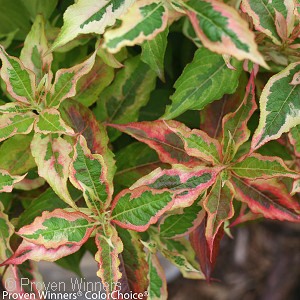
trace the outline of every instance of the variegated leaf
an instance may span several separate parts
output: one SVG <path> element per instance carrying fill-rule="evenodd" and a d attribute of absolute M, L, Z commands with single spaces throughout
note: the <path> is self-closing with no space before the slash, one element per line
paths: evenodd
<path fill-rule="evenodd" d="M 188 110 L 201 110 L 208 104 L 215 100 L 219 100 L 224 94 L 230 94 L 234 93 L 238 85 L 238 81 L 241 70 L 241 63 L 233 59 L 232 63 L 236 70 L 229 70 L 222 56 L 212 52 L 202 47 L 196 51 L 192 62 L 186 66 L 183 72 L 174 85 L 176 92 L 171 96 L 172 104 L 167 107 L 165 115 L 163 117 L 166 119 L 171 119 L 176 117 Z"/>
<path fill-rule="evenodd" d="M 35 93 L 35 74 L 30 70 L 26 69 L 19 59 L 8 55 L 0 44 L 0 59 L 2 62 L 1 73 L 0 73 L 2 80 L 6 83 L 7 92 L 16 100 L 23 103 L 30 104 L 34 105 Z"/>
<path fill-rule="evenodd" d="M 64 45 L 75 38 L 80 34 L 86 34 L 90 33 L 103 34 L 106 27 L 114 25 L 116 19 L 126 12 L 129 7 L 136 1 L 132 0 L 92 0 L 88 1 L 80 0 L 68 7 L 64 15 L 64 24 L 58 37 L 53 44 L 51 49 L 53 50 Z"/>
<path fill-rule="evenodd" d="M 18 134 L 27 134 L 31 132 L 33 127 L 36 116 L 34 113 L 30 112 L 25 112 L 27 113 L 11 113 L 0 115 L 0 142 Z"/>
<path fill-rule="evenodd" d="M 30 145 L 32 139 L 32 135 L 18 135 L 9 139 L 2 144 L 0 148 L 0 169 L 4 169 L 8 171 L 13 175 L 23 174 L 36 166 L 35 162 L 31 154 Z"/>
<path fill-rule="evenodd" d="M 48 249 L 44 246 L 31 243 L 25 240 L 24 239 L 12 256 L 5 261 L 1 265 L 9 265 L 13 264 L 16 265 L 23 264 L 27 259 L 39 262 L 40 261 L 47 261 L 52 262 L 76 252 L 80 249 L 81 245 L 63 245 L 55 249 Z"/>
<path fill-rule="evenodd" d="M 146 186 L 150 188 L 155 191 L 160 191 L 167 190 L 175 195 L 174 208 L 190 206 L 199 196 L 202 193 L 208 189 L 214 182 L 219 171 L 219 169 L 215 169 L 204 167 L 196 167 L 192 169 L 187 168 L 183 166 L 175 165 L 172 169 L 164 170 L 159 168 L 155 170 L 148 175 L 143 177 L 134 184 L 130 189 L 134 189 L 138 187 Z"/>
<path fill-rule="evenodd" d="M 141 60 L 148 64 L 150 67 L 157 75 L 162 81 L 165 81 L 164 70 L 164 58 L 167 45 L 167 41 L 168 33 L 169 32 L 168 27 L 164 30 L 164 31 L 158 34 L 155 38 L 148 41 L 145 41 L 142 45 L 141 44 L 142 48 Z"/>
<path fill-rule="evenodd" d="M 178 268 L 182 274 L 184 278 L 200 279 L 204 279 L 203 275 L 201 271 L 196 269 L 188 260 L 183 254 L 176 252 L 172 252 L 162 248 L 161 252 L 165 258 Z"/>
<path fill-rule="evenodd" d="M 19 182 L 25 178 L 26 174 L 22 176 L 17 176 L 11 175 L 8 171 L 0 169 L 0 193 L 4 192 L 8 193 L 11 192 L 15 184 Z"/>
<path fill-rule="evenodd" d="M 294 1 L 292 0 L 277 1 L 259 0 L 242 0 L 241 9 L 251 17 L 253 21 L 256 30 L 262 32 L 272 39 L 275 44 L 280 45 L 282 42 L 279 34 L 276 27 L 276 12 L 280 13 L 286 21 L 287 27 L 287 35 L 291 35 L 290 34 L 293 29 L 294 25 L 293 9 L 294 11 Z"/>
<path fill-rule="evenodd" d="M 72 98 L 88 107 L 95 103 L 98 99 L 99 95 L 106 87 L 110 85 L 114 77 L 114 72 L 113 68 L 109 66 L 97 55 L 95 59 L 95 63 L 93 67 L 89 73 L 85 75 L 78 81 L 76 95 Z"/>
<path fill-rule="evenodd" d="M 109 295 L 117 289 L 117 285 L 122 276 L 122 274 L 119 269 L 120 265 L 120 261 L 119 256 L 123 250 L 123 244 L 116 230 L 113 225 L 109 224 L 105 224 L 103 229 L 99 229 L 97 230 L 95 239 L 98 251 L 95 256 L 95 260 L 99 263 L 99 269 L 97 275 L 105 285 L 105 289 L 107 294 Z"/>
<path fill-rule="evenodd" d="M 181 238 L 169 239 L 160 238 L 158 242 L 158 247 L 159 249 L 165 257 L 167 259 L 179 269 L 182 274 L 184 278 L 195 279 L 205 279 L 204 274 L 201 272 L 199 263 L 196 259 L 196 254 L 190 242 L 184 237 Z"/>
<path fill-rule="evenodd" d="M 37 15 L 37 16 L 29 34 L 27 36 L 24 43 L 24 46 L 21 52 L 20 59 L 26 68 L 27 68 L 34 72 L 36 76 L 36 85 L 40 82 L 44 74 L 51 73 L 51 65 L 53 58 L 52 53 L 45 53 L 49 50 L 47 40 L 45 33 L 45 26 L 43 17 L 41 15 Z M 51 80 L 52 75 L 49 74 Z"/>
<path fill-rule="evenodd" d="M 97 212 L 100 215 L 103 210 L 109 206 L 112 196 L 113 190 L 113 186 L 109 185 L 107 181 L 107 172 L 108 172 L 106 164 L 103 158 L 100 154 L 92 154 L 90 150 L 87 146 L 87 142 L 83 136 L 80 135 L 74 148 L 74 154 L 70 169 L 70 181 L 75 187 L 83 191 L 84 197 L 87 204 L 90 209 Z"/>
<path fill-rule="evenodd" d="M 147 104 L 151 93 L 155 86 L 156 78 L 155 74 L 149 67 L 149 66 L 142 62 L 140 55 L 127 60 L 124 64 L 124 68 L 118 72 L 113 83 L 100 94 L 99 99 L 97 103 L 97 107 L 94 111 L 98 120 L 102 121 L 106 121 L 109 123 L 117 123 L 119 124 L 137 121 L 140 108 Z M 110 140 L 113 141 L 121 134 L 115 130 L 110 128 Z"/>
<path fill-rule="evenodd" d="M 247 126 L 247 123 L 257 107 L 255 100 L 255 93 L 254 72 L 252 72 L 246 89 L 246 93 L 243 100 L 241 104 L 236 111 L 228 114 L 223 118 L 222 123 L 223 134 L 222 147 L 224 159 L 223 161 L 226 162 L 231 161 L 239 148 L 243 144 L 249 139 L 250 135 L 250 131 Z"/>
<path fill-rule="evenodd" d="M 122 23 L 120 27 L 106 31 L 104 35 L 104 42 L 103 47 L 107 48 L 109 52 L 114 53 L 118 52 L 123 46 L 132 46 L 154 38 L 157 34 L 165 30 L 168 22 L 168 9 L 162 4 L 164 3 L 157 0 L 141 0 L 135 2 L 129 9 L 127 13 L 123 14 L 120 19 Z"/>
<path fill-rule="evenodd" d="M 144 293 L 147 289 L 149 284 L 145 274 L 147 274 L 149 269 L 146 258 L 146 255 L 144 251 L 144 247 L 140 240 L 138 233 L 118 227 L 117 229 L 119 236 L 122 240 L 124 249 L 122 253 L 122 256 L 129 285 L 132 291 L 136 293 Z"/>
<path fill-rule="evenodd" d="M 196 129 L 190 130 L 189 128 L 181 126 L 173 127 L 171 122 L 169 128 L 181 138 L 184 144 L 184 148 L 186 153 L 190 156 L 192 156 L 213 164 L 219 164 L 221 160 L 222 156 L 221 144 L 217 140 L 210 137 L 203 131 Z"/>
<path fill-rule="evenodd" d="M 119 193 L 115 198 L 112 205 L 112 211 L 111 215 L 112 221 L 121 227 L 138 231 L 146 231 L 150 225 L 156 223 L 161 215 L 168 210 L 172 208 L 174 201 L 172 193 L 166 189 L 160 190 L 153 190 L 147 187 L 143 186 L 133 190 L 127 189 Z"/>
<path fill-rule="evenodd" d="M 205 230 L 205 234 L 207 242 L 209 249 L 209 256 L 211 259 L 213 251 L 215 240 L 220 229 L 224 222 L 229 219 L 233 217 L 234 213 L 233 201 L 234 195 L 234 189 L 229 181 L 223 184 L 221 176 L 218 177 L 210 192 L 204 201 L 204 206 L 207 213 L 207 221 Z"/>
<path fill-rule="evenodd" d="M 288 169 L 281 158 L 277 157 L 262 156 L 262 155 L 254 153 L 247 157 L 243 160 L 234 164 L 231 169 L 234 173 L 240 177 L 245 178 L 252 179 L 256 179 L 260 178 L 265 179 L 276 177 L 288 177 L 295 178 L 300 177 L 299 173 Z"/>
<path fill-rule="evenodd" d="M 25 178 L 21 181 L 15 184 L 15 188 L 21 190 L 26 191 L 30 191 L 34 189 L 40 188 L 41 187 L 45 184 L 45 180 L 43 178 L 39 177 L 33 179 Z"/>
<path fill-rule="evenodd" d="M 147 262 L 148 260 L 149 270 L 148 275 L 147 277 L 149 281 L 148 292 L 148 300 L 167 300 L 168 296 L 167 288 L 167 284 L 166 280 L 165 273 L 160 263 L 156 254 L 151 254 L 153 253 L 149 252 Z"/>
<path fill-rule="evenodd" d="M 184 131 L 189 129 L 183 124 L 176 121 L 169 121 L 155 120 L 157 121 L 147 122 L 131 123 L 124 125 L 117 125 L 109 124 L 113 127 L 132 136 L 133 137 L 142 142 L 145 143 L 152 148 L 157 152 L 161 161 L 166 163 L 173 164 L 182 164 L 191 167 L 201 163 L 198 159 L 191 157 L 187 155 L 184 148 L 184 144 L 181 138 L 172 131 L 169 127 L 173 127 L 177 128 L 182 127 Z"/>
<path fill-rule="evenodd" d="M 76 92 L 76 86 L 79 79 L 83 76 L 90 72 L 95 62 L 96 50 L 90 57 L 83 62 L 72 67 L 67 69 L 61 69 L 57 71 L 55 76 L 55 80 L 51 89 L 50 94 L 47 95 L 46 101 L 47 106 L 50 107 L 58 108 L 61 102 L 66 99 L 75 96 Z"/>
<path fill-rule="evenodd" d="M 293 184 L 291 195 L 292 193 L 292 195 L 296 193 L 300 193 L 300 179 L 296 180 L 295 180 Z"/>
<path fill-rule="evenodd" d="M 298 62 L 289 65 L 286 69 L 271 77 L 263 89 L 260 99 L 260 119 L 258 127 L 255 132 L 252 142 L 252 149 L 256 149 L 271 140 L 277 139 L 284 133 L 289 131 L 293 127 L 300 124 L 300 84 L 295 85 L 291 83 L 295 74 L 300 71 L 300 63 Z"/>
<path fill-rule="evenodd" d="M 292 128 L 291 129 L 288 136 L 289 136 L 289 140 L 291 144 L 292 144 L 294 148 L 294 152 L 296 156 L 300 158 L 300 124 Z"/>
<path fill-rule="evenodd" d="M 88 147 L 92 153 L 99 154 L 103 157 L 105 162 L 109 167 L 107 177 L 108 184 L 112 185 L 113 178 L 115 170 L 115 162 L 113 157 L 114 155 L 109 147 L 109 139 L 107 135 L 106 128 L 101 124 L 97 121 L 92 111 L 80 103 L 75 101 L 69 100 L 65 100 L 60 108 L 60 111 L 63 118 L 73 129 L 77 133 L 83 135 L 87 142 Z"/>
<path fill-rule="evenodd" d="M 6 103 L 0 106 L 0 113 L 6 114 L 9 113 L 25 113 L 32 110 L 32 109 L 28 104 L 15 102 L 8 102 L 10 103 Z"/>
<path fill-rule="evenodd" d="M 36 163 L 38 167 L 38 171 L 39 175 L 45 179 L 62 200 L 63 200 L 69 205 L 74 208 L 76 208 L 75 204 L 71 197 L 67 188 L 67 181 L 69 174 L 69 168 L 71 161 L 70 153 L 72 153 L 73 149 L 71 145 L 61 137 L 57 137 L 50 135 L 43 135 L 38 133 L 34 135 L 33 140 L 31 144 L 31 148 L 32 154 L 35 159 Z"/>
<path fill-rule="evenodd" d="M 46 109 L 42 111 L 39 115 L 38 119 L 35 124 L 35 132 L 39 133 L 44 134 L 54 133 L 71 135 L 75 133 L 74 132 L 73 129 L 68 126 L 62 119 L 60 115 L 59 111 L 54 108 L 49 108 L 51 109 Z"/>
<path fill-rule="evenodd" d="M 181 208 L 171 212 L 164 217 L 160 223 L 159 228 L 159 232 L 161 237 L 166 238 L 175 238 L 183 236 L 191 233 L 201 222 L 204 216 L 204 212 L 200 203 L 203 197 L 201 195 L 198 200 L 197 200 L 190 206 L 185 208 Z"/>
<path fill-rule="evenodd" d="M 231 55 L 239 60 L 248 59 L 265 67 L 267 66 L 262 56 L 258 51 L 255 41 L 255 35 L 249 28 L 247 23 L 234 8 L 222 2 L 215 0 L 190 0 L 186 2 L 182 2 L 183 7 L 185 8 L 188 16 L 197 34 L 203 45 L 212 51 L 222 54 L 226 54 Z"/>
<path fill-rule="evenodd" d="M 51 212 L 44 211 L 42 215 L 34 220 L 34 222 L 21 228 L 20 230 L 16 233 L 27 241 L 44 247 L 47 249 L 56 249 L 62 246 L 82 246 L 87 240 L 95 228 L 93 220 L 86 215 L 80 212 L 72 212 L 61 209 L 57 209 Z"/>
<path fill-rule="evenodd" d="M 232 182 L 235 188 L 236 192 L 235 197 L 239 200 L 246 203 L 253 212 L 258 214 L 262 214 L 265 218 L 276 219 L 283 221 L 300 222 L 300 216 L 293 210 L 299 210 L 300 206 L 298 202 L 292 198 L 283 185 L 276 182 L 269 181 L 263 180 L 250 181 L 246 179 L 242 179 L 234 176 L 232 178 Z"/>

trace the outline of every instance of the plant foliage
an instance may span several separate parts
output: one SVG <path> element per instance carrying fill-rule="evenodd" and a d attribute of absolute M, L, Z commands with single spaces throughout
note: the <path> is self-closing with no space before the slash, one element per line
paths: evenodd
<path fill-rule="evenodd" d="M 3 282 L 9 277 L 17 281 L 14 292 L 25 293 L 20 282 L 22 269 L 32 281 L 38 274 L 34 263 L 42 260 L 63 262 L 69 257 L 77 271 L 81 256 L 68 256 L 79 251 L 92 251 L 99 268 L 97 274 L 105 286 L 108 295 L 120 288 L 142 294 L 144 299 L 167 299 L 166 278 L 157 256 L 159 252 L 179 269 L 186 278 L 209 280 L 216 261 L 221 239 L 231 226 L 263 217 L 282 221 L 299 222 L 300 164 L 300 38 L 299 1 L 236 0 L 79 0 L 68 6 L 62 1 L 49 1 L 41 6 L 35 1 L 1 1 L 0 31 L 1 89 L 0 125 L 0 272 Z"/>

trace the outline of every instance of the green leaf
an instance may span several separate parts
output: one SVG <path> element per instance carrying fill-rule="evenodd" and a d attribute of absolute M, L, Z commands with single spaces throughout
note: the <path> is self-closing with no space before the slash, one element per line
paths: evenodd
<path fill-rule="evenodd" d="M 22 214 L 20 216 L 19 215 L 17 228 L 23 227 L 24 226 L 33 222 L 36 217 L 40 216 L 43 212 L 44 211 L 48 211 L 50 212 L 58 208 L 67 208 L 68 206 L 63 200 L 59 198 L 55 192 L 50 188 L 47 189 L 47 190 L 31 201 Z M 75 193 L 71 193 L 73 197 L 73 195 Z M 51 201 L 48 200 L 51 199 Z"/>
<path fill-rule="evenodd" d="M 263 89 L 260 99 L 260 118 L 258 127 L 256 130 L 252 140 L 252 149 L 256 149 L 271 140 L 277 139 L 284 133 L 289 131 L 293 127 L 300 124 L 300 100 L 299 102 L 300 94 L 300 85 L 297 83 L 293 83 L 294 76 L 296 76 L 300 71 L 300 63 L 298 62 L 289 65 L 286 69 L 271 77 Z"/>
<path fill-rule="evenodd" d="M 49 18 L 56 7 L 58 2 L 58 0 L 49 0 L 41 2 L 40 0 L 21 0 L 23 4 L 31 15 L 31 18 L 33 21 L 38 14 L 42 14 L 45 19 L 47 19 Z"/>
<path fill-rule="evenodd" d="M 156 223 L 159 218 L 163 213 L 171 208 L 174 202 L 172 193 L 164 189 L 160 191 L 154 191 L 144 186 L 133 190 L 127 189 L 119 193 L 114 200 L 112 206 L 112 221 L 121 227 L 138 231 L 146 231 L 150 225 Z"/>
<path fill-rule="evenodd" d="M 234 173 L 240 177 L 245 178 L 252 179 L 256 179 L 260 178 L 265 179 L 276 177 L 288 177 L 295 178 L 299 177 L 299 173 L 288 169 L 284 163 L 283 160 L 277 157 L 263 156 L 259 154 L 254 153 L 246 158 L 240 162 L 235 163 L 231 168 Z"/>
<path fill-rule="evenodd" d="M 69 174 L 69 167 L 71 163 L 71 159 L 70 155 L 73 151 L 73 147 L 66 141 L 63 138 L 50 135 L 44 135 L 36 133 L 33 139 L 31 144 L 31 148 L 32 154 L 38 167 L 38 171 L 39 175 L 45 179 L 60 198 L 66 202 L 67 204 L 76 209 L 76 205 L 72 199 L 67 188 L 67 182 Z"/>
<path fill-rule="evenodd" d="M 80 250 L 74 253 L 60 259 L 55 262 L 57 265 L 63 268 L 72 272 L 73 272 L 80 277 L 83 277 L 83 275 L 81 271 L 80 266 L 82 259 L 85 253 L 85 249 L 81 248 Z"/>
<path fill-rule="evenodd" d="M 255 41 L 255 34 L 249 29 L 248 24 L 239 14 L 234 8 L 222 2 L 215 0 L 188 0 L 190 1 L 180 3 L 186 10 L 189 18 L 197 34 L 203 45 L 212 51 L 217 53 L 231 55 L 240 60 L 249 59 L 267 68 L 267 66 L 262 56 L 258 51 Z"/>
<path fill-rule="evenodd" d="M 149 67 L 149 66 L 142 62 L 140 56 L 135 57 L 127 60 L 124 64 L 124 68 L 118 72 L 113 83 L 101 93 L 98 101 L 96 110 L 94 111 L 98 120 L 102 121 L 106 121 L 109 123 L 116 123 L 120 124 L 130 122 L 137 121 L 140 108 L 147 104 L 151 93 L 155 86 L 156 77 L 153 71 Z M 117 131 L 111 129 L 110 140 L 113 141 L 120 135 Z"/>
<path fill-rule="evenodd" d="M 119 270 L 120 262 L 119 256 L 123 250 L 123 244 L 116 230 L 113 225 L 109 224 L 105 224 L 103 229 L 98 229 L 96 233 L 96 237 L 95 239 L 98 250 L 95 256 L 95 260 L 99 263 L 99 269 L 97 275 L 106 286 L 106 293 L 110 294 L 118 288 L 117 284 L 122 276 L 122 274 Z"/>
<path fill-rule="evenodd" d="M 114 72 L 113 68 L 104 63 L 98 56 L 96 56 L 95 63 L 93 67 L 89 73 L 85 75 L 78 81 L 76 95 L 72 98 L 88 107 L 95 103 L 98 99 L 99 95 L 112 81 L 114 77 Z"/>
<path fill-rule="evenodd" d="M 229 70 L 222 56 L 212 52 L 204 48 L 200 48 L 195 53 L 193 61 L 185 67 L 184 71 L 175 83 L 175 93 L 171 96 L 172 104 L 167 107 L 165 115 L 163 117 L 167 119 L 171 119 L 176 117 L 188 110 L 200 110 L 210 103 L 221 98 L 225 94 L 229 94 L 234 93 L 238 85 L 238 80 L 241 72 L 240 63 L 235 60 L 231 63 L 237 70 Z"/>
<path fill-rule="evenodd" d="M 164 31 L 158 34 L 155 38 L 148 41 L 145 41 L 142 45 L 141 44 L 142 48 L 141 60 L 148 64 L 150 67 L 157 75 L 162 81 L 165 81 L 164 70 L 164 58 L 167 45 L 167 39 L 169 31 L 167 27 Z"/>
<path fill-rule="evenodd" d="M 127 13 L 121 15 L 120 19 L 122 22 L 121 26 L 115 29 L 107 30 L 104 35 L 104 42 L 103 47 L 108 49 L 109 52 L 114 53 L 118 52 L 123 46 L 132 46 L 141 43 L 146 40 L 151 40 L 159 33 L 166 29 L 168 20 L 168 12 L 161 1 L 153 0 L 143 0 L 139 1 L 136 1 L 129 9 Z"/>
<path fill-rule="evenodd" d="M 49 50 L 48 48 L 48 44 L 45 32 L 45 26 L 43 18 L 40 14 L 35 18 L 35 22 L 34 22 L 30 32 L 25 39 L 24 46 L 21 52 L 20 59 L 25 67 L 29 69 L 35 73 L 36 77 L 36 84 L 39 84 L 44 74 L 50 73 L 50 82 L 52 78 L 51 67 L 53 57 L 52 53 L 45 53 Z"/>
<path fill-rule="evenodd" d="M 0 115 L 0 142 L 18 134 L 29 134 L 32 130 L 34 122 L 36 118 L 35 114 L 31 112 L 26 112 L 28 113 L 11 113 Z"/>
<path fill-rule="evenodd" d="M 74 154 L 70 169 L 70 181 L 74 186 L 82 191 L 86 202 L 88 206 L 91 210 L 96 211 L 100 215 L 103 210 L 109 206 L 113 192 L 113 187 L 107 183 L 107 176 L 108 170 L 103 158 L 100 154 L 92 154 L 87 145 L 86 141 L 83 136 L 80 135 L 74 148 Z"/>
<path fill-rule="evenodd" d="M 64 99 L 70 98 L 76 95 L 76 86 L 79 79 L 91 71 L 95 61 L 96 50 L 90 57 L 83 62 L 72 67 L 67 69 L 61 69 L 57 71 L 55 76 L 55 80 L 52 86 L 50 93 L 46 99 L 47 105 L 49 107 L 53 107 L 57 108 Z"/>
<path fill-rule="evenodd" d="M 85 243 L 93 231 L 95 227 L 93 224 L 93 219 L 80 212 L 72 212 L 61 209 L 57 209 L 51 212 L 44 211 L 42 216 L 36 218 L 34 222 L 21 228 L 17 233 L 20 236 L 29 242 L 38 245 L 40 245 L 48 249 L 56 249 L 62 246 L 73 246 L 75 245 L 80 246 Z"/>
<path fill-rule="evenodd" d="M 10 46 L 14 39 L 18 31 L 18 29 L 14 30 L 6 34 L 1 34 L 0 32 L 0 42 L 2 46 L 3 46 L 5 50 L 6 49 Z"/>
<path fill-rule="evenodd" d="M 0 203 L 0 246 L 1 244 L 0 253 L 0 260 L 1 262 L 7 259 L 12 253 L 12 251 L 10 245 L 10 239 L 14 232 L 14 227 L 9 220 L 8 215 L 6 215 L 3 211 L 2 213 L 1 205 Z M 0 275 L 2 275 L 3 268 L 1 266 L 0 269 Z"/>
<path fill-rule="evenodd" d="M 249 139 L 250 135 L 250 131 L 247 126 L 248 121 L 257 107 L 255 100 L 255 92 L 254 73 L 252 72 L 246 89 L 246 93 L 242 102 L 236 111 L 228 114 L 223 118 L 222 125 L 223 132 L 222 147 L 224 159 L 223 162 L 228 162 L 232 160 L 241 145 L 243 145 Z"/>
<path fill-rule="evenodd" d="M 80 34 L 86 34 L 91 33 L 102 34 L 107 26 L 112 26 L 120 16 L 126 12 L 126 10 L 135 2 L 132 0 L 107 0 L 109 1 L 101 0 L 91 0 L 87 2 L 84 0 L 80 0 L 68 7 L 64 15 L 64 24 L 59 35 L 53 44 L 51 49 L 53 50 L 64 45 L 75 38 Z"/>
<path fill-rule="evenodd" d="M 109 125 L 115 128 L 130 135 L 141 142 L 145 143 L 156 151 L 161 161 L 166 163 L 173 164 L 183 164 L 187 166 L 192 167 L 196 165 L 202 163 L 198 159 L 191 157 L 186 153 L 182 139 L 175 133 L 169 128 L 183 128 L 184 131 L 189 129 L 183 124 L 176 121 L 169 121 L 157 120 L 150 122 L 143 122 L 131 123 L 124 125 Z"/>
<path fill-rule="evenodd" d="M 163 165 L 160 161 L 155 151 L 144 144 L 136 142 L 127 146 L 116 153 L 116 159 L 117 171 L 114 178 L 116 184 L 127 188 L 131 186 L 132 184 L 143 176 L 149 173 L 155 169 Z"/>
<path fill-rule="evenodd" d="M 192 231 L 200 224 L 202 219 L 204 216 L 201 204 L 200 203 L 203 197 L 199 197 L 199 199 L 194 202 L 191 206 L 185 208 L 181 208 L 171 212 L 164 217 L 160 223 L 159 228 L 159 232 L 161 237 L 166 238 L 175 238 L 183 236 L 188 234 Z"/>
<path fill-rule="evenodd" d="M 11 0 L 0 0 L 0 7 L 2 8 L 0 12 L 0 35 L 4 34 L 8 34 L 12 32 L 12 31 L 16 31 L 16 39 L 20 40 L 24 40 L 26 36 L 30 29 L 30 17 L 29 13 L 24 6 L 21 0 L 9 1 Z"/>
<path fill-rule="evenodd" d="M 124 249 L 122 253 L 122 256 L 129 285 L 132 291 L 136 293 L 144 293 L 147 289 L 149 284 L 146 276 L 144 275 L 148 273 L 148 266 L 146 258 L 146 255 L 144 251 L 144 247 L 141 241 L 139 236 L 136 232 L 129 230 L 124 229 L 118 226 L 117 228 L 118 233 L 123 243 Z"/>
<path fill-rule="evenodd" d="M 14 227 L 9 220 L 8 215 L 3 212 L 2 210 L 3 210 L 2 204 L 0 201 L 0 246 L 1 244 L 0 251 L 0 261 L 1 263 L 9 258 L 12 254 L 12 250 L 10 244 L 10 240 L 14 232 Z M 1 281 L 4 283 L 8 281 L 11 276 L 10 276 L 13 271 L 14 266 L 10 266 L 6 267 L 0 267 L 0 273 Z M 11 292 L 13 292 L 12 289 Z"/>
<path fill-rule="evenodd" d="M 204 201 L 204 206 L 207 213 L 207 221 L 206 225 L 205 234 L 210 253 L 211 258 L 214 247 L 215 240 L 217 236 L 219 230 L 225 221 L 233 217 L 234 213 L 233 203 L 233 199 L 235 194 L 234 189 L 231 184 L 227 180 L 224 185 L 220 174 L 217 179 L 206 199 Z"/>
<path fill-rule="evenodd" d="M 149 267 L 148 278 L 149 282 L 148 293 L 148 300 L 165 300 L 168 298 L 167 285 L 165 274 L 165 273 L 160 263 L 156 254 L 153 254 L 149 252 L 148 255 L 148 259 L 147 259 Z"/>
<path fill-rule="evenodd" d="M 0 148 L 0 169 L 4 169 L 8 171 L 13 175 L 23 174 L 36 166 L 35 162 L 31 154 L 30 145 L 32 139 L 32 135 L 21 136 L 23 135 L 18 135 L 11 138 L 3 143 Z"/>
<path fill-rule="evenodd" d="M 275 15 L 276 11 L 282 14 L 287 21 L 288 27 L 288 36 L 293 29 L 294 25 L 294 18 L 293 14 L 294 6 L 294 1 L 292 0 L 279 1 L 257 0 L 243 0 L 241 6 L 242 11 L 248 14 L 252 18 L 255 29 L 263 33 L 272 39 L 275 44 L 280 45 L 282 42 L 278 32 L 276 28 L 276 17 Z"/>
<path fill-rule="evenodd" d="M 300 217 L 295 210 L 299 210 L 300 206 L 298 202 L 292 198 L 286 189 L 284 185 L 276 181 L 272 181 L 262 180 L 251 181 L 233 176 L 232 179 L 232 184 L 234 185 L 236 193 L 235 198 L 247 204 L 253 213 L 262 214 L 266 218 L 275 219 L 283 221 L 300 222 Z"/>
<path fill-rule="evenodd" d="M 289 136 L 289 140 L 292 145 L 293 145 L 295 154 L 298 157 L 300 157 L 300 124 L 292 128 L 291 129 L 288 136 Z"/>
<path fill-rule="evenodd" d="M 20 60 L 7 54 L 2 46 L 0 44 L 0 58 L 2 62 L 1 75 L 2 80 L 6 83 L 7 91 L 15 100 L 28 104 L 33 104 L 35 96 L 35 76 L 33 72 L 27 69 L 23 65 Z"/>
<path fill-rule="evenodd" d="M 35 124 L 35 132 L 44 134 L 53 133 L 57 133 L 70 135 L 74 134 L 74 133 L 73 129 L 68 126 L 62 119 L 60 115 L 59 111 L 54 108 L 49 108 L 51 109 L 46 109 L 40 112 L 37 122 Z"/>

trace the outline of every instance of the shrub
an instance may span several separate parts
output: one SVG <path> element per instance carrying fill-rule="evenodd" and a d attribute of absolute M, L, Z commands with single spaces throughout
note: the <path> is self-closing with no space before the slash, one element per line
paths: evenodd
<path fill-rule="evenodd" d="M 0 244 L 0 272 L 4 282 L 13 277 L 17 284 L 11 292 L 25 293 L 19 278 L 28 278 L 32 281 L 39 277 L 34 263 L 41 260 L 53 261 L 76 272 L 82 255 L 87 251 L 92 252 L 100 268 L 97 274 L 105 285 L 108 294 L 118 290 L 139 293 L 146 299 L 167 299 L 166 277 L 157 257 L 158 251 L 179 269 L 186 278 L 210 279 L 223 235 L 229 233 L 231 227 L 247 221 L 266 218 L 299 223 L 300 161 L 300 118 L 299 5 L 297 1 L 268 1 L 262 6 L 258 0 L 227 1 L 207 0 L 169 1 L 147 0 L 79 0 L 75 2 L 51 0 L 41 5 L 39 1 L 1 1 L 1 43 L 0 50 L 2 99 L 0 109 Z"/>

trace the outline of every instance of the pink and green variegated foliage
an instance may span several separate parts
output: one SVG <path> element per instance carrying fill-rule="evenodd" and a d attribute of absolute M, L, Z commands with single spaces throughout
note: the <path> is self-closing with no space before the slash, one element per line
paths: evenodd
<path fill-rule="evenodd" d="M 168 299 L 166 277 L 159 258 L 160 254 L 177 267 L 185 278 L 211 280 L 222 238 L 234 226 L 262 218 L 300 223 L 300 28 L 299 1 L 291 0 L 278 1 L 258 0 L 227 1 L 213 0 L 79 0 L 68 7 L 55 0 L 39 9 L 40 14 L 31 16 L 32 28 L 28 24 L 11 32 L 2 32 L 2 28 L 7 28 L 0 17 L 0 62 L 0 182 L 0 276 L 3 282 L 14 279 L 15 291 L 21 300 L 25 291 L 20 283 L 21 277 L 32 281 L 40 277 L 35 263 L 44 260 L 67 266 L 79 274 L 80 259 L 86 251 L 94 252 L 98 278 L 105 284 L 107 295 L 117 295 L 122 300 L 122 293 L 131 291 L 141 299 Z M 36 299 L 44 299 L 36 289 Z M 56 26 L 63 22 L 61 29 Z"/>

